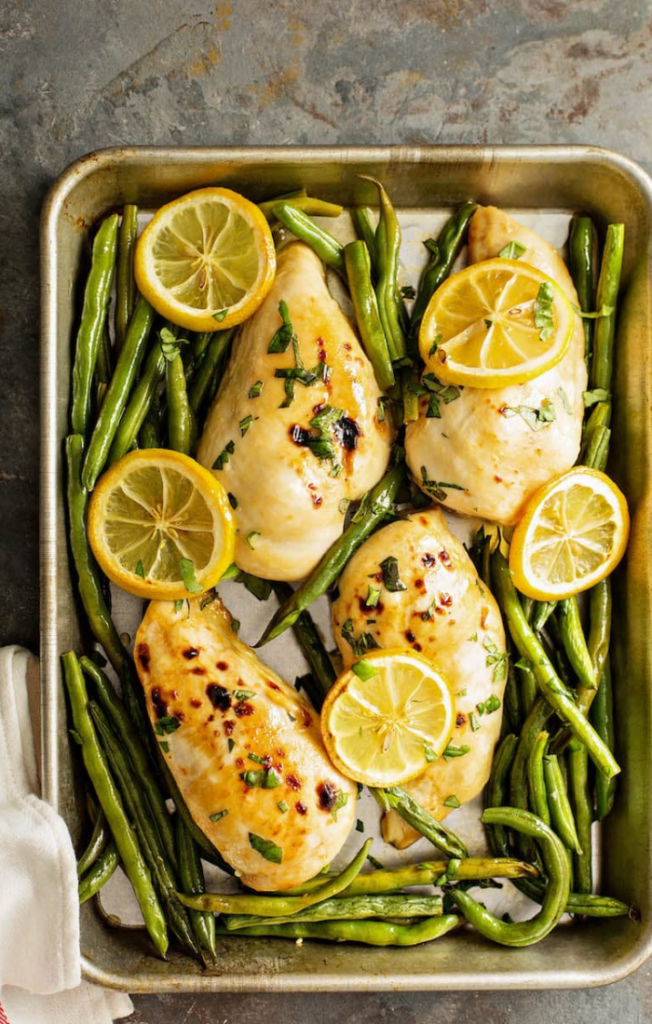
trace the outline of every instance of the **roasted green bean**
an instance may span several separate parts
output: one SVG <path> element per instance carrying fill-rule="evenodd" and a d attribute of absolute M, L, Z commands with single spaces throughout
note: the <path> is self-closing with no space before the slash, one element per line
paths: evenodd
<path fill-rule="evenodd" d="M 574 889 L 581 893 L 592 893 L 592 845 L 591 830 L 593 811 L 588 769 L 588 756 L 585 747 L 574 740 L 570 743 L 568 754 L 569 793 L 578 840 L 582 853 L 574 853 Z"/>
<path fill-rule="evenodd" d="M 385 333 L 381 321 L 376 297 L 371 281 L 371 265 L 368 249 L 363 241 L 353 241 L 345 247 L 344 252 L 347 275 L 358 328 L 363 347 L 373 367 L 377 382 L 381 390 L 386 390 L 394 384 L 395 378 Z"/>
<path fill-rule="evenodd" d="M 179 877 L 181 886 L 185 891 L 194 895 L 199 895 L 205 892 L 205 883 L 203 870 L 197 848 L 181 816 L 177 813 L 175 826 L 177 843 L 177 858 L 179 866 Z M 215 920 L 213 913 L 190 910 L 189 915 L 193 930 L 200 947 L 208 953 L 213 961 L 216 957 Z"/>
<path fill-rule="evenodd" d="M 107 844 L 98 857 L 79 880 L 78 893 L 80 905 L 84 903 L 98 892 L 112 876 L 120 863 L 120 859 L 115 842 L 111 837 Z"/>
<path fill-rule="evenodd" d="M 286 937 L 295 939 L 306 938 L 314 938 L 329 941 L 343 942 L 350 941 L 375 946 L 412 946 L 436 939 L 462 924 L 462 919 L 455 915 L 443 915 L 423 920 L 416 924 L 404 925 L 372 920 L 366 921 L 345 921 L 295 922 L 276 925 L 268 925 L 238 930 L 238 936 Z M 217 935 L 231 934 L 227 929 L 218 926 Z"/>
<path fill-rule="evenodd" d="M 305 213 L 286 202 L 276 203 L 273 209 L 274 216 L 299 239 L 311 247 L 320 258 L 330 267 L 335 270 L 346 280 L 346 272 L 343 248 L 339 241 L 319 226 Z"/>
<path fill-rule="evenodd" d="M 545 780 L 546 792 L 552 825 L 567 849 L 581 855 L 582 851 L 578 838 L 574 819 L 564 780 L 557 756 L 547 753 L 543 758 L 543 771 Z"/>
<path fill-rule="evenodd" d="M 453 858 L 468 858 L 468 851 L 462 841 L 456 835 L 416 802 L 406 791 L 399 787 L 386 787 L 381 789 L 370 788 L 371 793 L 385 812 L 393 810 L 409 825 L 432 843 L 435 847 Z"/>
<path fill-rule="evenodd" d="M 611 384 L 613 361 L 613 347 L 615 332 L 616 310 L 622 268 L 624 241 L 624 224 L 610 224 L 607 229 L 596 296 L 596 306 L 599 311 L 606 307 L 611 309 L 611 313 L 599 317 L 595 324 L 593 343 L 593 356 L 591 364 L 590 381 L 591 389 L 602 388 L 609 391 Z"/>
<path fill-rule="evenodd" d="M 417 335 L 422 318 L 433 294 L 444 280 L 449 276 L 453 264 L 464 242 L 470 220 L 477 208 L 475 203 L 467 202 L 446 222 L 437 240 L 436 250 L 423 273 L 411 315 L 411 332 L 413 336 Z"/>
<path fill-rule="evenodd" d="M 590 216 L 574 216 L 571 222 L 569 245 L 570 269 L 577 293 L 580 307 L 583 312 L 592 312 L 595 308 L 595 295 L 598 260 L 596 231 Z M 585 339 L 585 359 L 589 366 L 592 354 L 592 344 L 594 329 L 594 319 L 585 317 L 582 322 Z"/>
<path fill-rule="evenodd" d="M 192 423 L 182 359 L 179 353 L 173 358 L 166 361 L 166 383 L 168 438 L 168 447 L 185 455 L 190 455 L 191 445 Z"/>
<path fill-rule="evenodd" d="M 100 808 L 96 816 L 91 836 L 87 846 L 77 863 L 77 873 L 80 878 L 88 871 L 105 849 L 111 837 L 106 818 L 103 811 Z"/>
<path fill-rule="evenodd" d="M 134 309 L 135 299 L 134 258 L 135 247 L 138 231 L 138 207 L 131 204 L 126 204 L 123 209 L 118 238 L 115 321 L 116 339 L 116 345 L 118 352 L 122 347 L 126 336 L 128 325 Z"/>
<path fill-rule="evenodd" d="M 541 731 L 535 740 L 528 758 L 527 769 L 530 803 L 532 810 L 546 825 L 550 826 L 551 819 L 546 787 L 543 761 L 549 737 L 547 731 Z"/>
<path fill-rule="evenodd" d="M 146 360 L 142 375 L 134 388 L 115 435 L 109 454 L 109 462 L 114 462 L 123 456 L 133 447 L 154 399 L 154 395 L 158 388 L 165 371 L 166 359 L 157 340 L 151 348 Z"/>

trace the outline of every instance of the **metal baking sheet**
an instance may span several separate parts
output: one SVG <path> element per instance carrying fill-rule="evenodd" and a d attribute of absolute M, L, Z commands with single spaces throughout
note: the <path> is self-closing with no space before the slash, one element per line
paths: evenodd
<path fill-rule="evenodd" d="M 621 314 L 612 472 L 628 496 L 634 516 L 630 554 L 616 584 L 615 671 L 620 756 L 625 783 L 600 841 L 605 888 L 641 907 L 642 922 L 600 921 L 559 929 L 540 945 L 522 950 L 500 949 L 468 930 L 427 945 L 404 950 L 232 938 L 222 941 L 218 968 L 207 972 L 177 953 L 165 964 L 151 953 L 147 937 L 136 929 L 114 928 L 90 905 L 82 907 L 82 962 L 88 979 L 133 991 L 214 991 L 573 987 L 602 984 L 628 974 L 648 955 L 652 942 L 649 915 L 651 878 L 650 713 L 651 656 L 649 630 L 652 589 L 649 561 L 650 504 L 648 491 L 651 321 L 650 242 L 652 183 L 636 165 L 612 153 L 583 147 L 495 149 L 429 147 L 370 149 L 109 150 L 90 155 L 68 169 L 51 189 L 42 218 L 42 673 L 44 788 L 46 798 L 64 815 L 75 838 L 80 831 L 80 793 L 68 743 L 58 661 L 59 652 L 80 643 L 76 605 L 68 571 L 61 475 L 61 440 L 66 434 L 71 340 L 76 309 L 73 289 L 84 254 L 88 229 L 102 212 L 129 201 L 151 209 L 195 186 L 223 183 L 259 200 L 301 185 L 334 202 L 374 202 L 373 192 L 356 177 L 360 171 L 381 177 L 400 211 L 403 230 L 403 284 L 416 281 L 424 255 L 420 240 L 437 231 L 450 207 L 469 197 L 503 206 L 559 247 L 565 240 L 570 212 L 584 208 L 601 223 L 622 219 L 626 225 L 625 298 Z M 222 588 L 226 603 L 243 623 L 243 639 L 254 642 L 272 612 L 274 598 L 261 605 L 234 582 Z M 117 876 L 102 896 L 107 913 L 129 925 L 139 922 L 126 882 Z M 292 638 L 271 644 L 263 655 L 291 681 L 306 668 Z M 478 800 L 451 814 L 449 821 L 475 852 L 483 852 Z M 424 840 L 401 855 L 377 839 L 372 853 L 386 864 L 432 856 L 432 849 Z M 114 608 L 119 628 L 134 633 L 142 603 L 121 595 Z M 527 902 L 508 884 L 494 899 L 494 908 L 529 915 Z M 359 809 L 368 835 L 377 831 L 378 808 L 363 800 Z M 328 634 L 328 610 L 325 600 L 314 609 L 320 626 Z M 328 228 L 345 238 L 350 228 L 345 216 Z M 451 527 L 465 538 L 470 525 L 451 516 Z M 354 832 L 343 855 L 362 838 Z"/>

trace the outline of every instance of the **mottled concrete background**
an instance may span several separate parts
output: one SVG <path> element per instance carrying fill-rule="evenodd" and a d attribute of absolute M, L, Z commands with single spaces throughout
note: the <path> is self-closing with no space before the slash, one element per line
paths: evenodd
<path fill-rule="evenodd" d="M 0 106 L 3 173 L 0 230 L 4 253 L 0 285 L 0 379 L 2 383 L 0 449 L 1 640 L 37 645 L 38 223 L 40 203 L 49 184 L 71 160 L 95 148 L 120 144 L 449 143 L 587 142 L 610 146 L 652 167 L 652 7 L 647 0 L 334 0 L 235 0 L 213 4 L 176 0 L 0 0 Z M 250 1024 L 273 1020 L 283 1024 L 396 1021 L 402 1024 L 483 1020 L 490 1024 L 519 1020 L 520 1024 L 637 1024 L 651 1019 L 652 977 L 646 968 L 629 980 L 602 991 L 557 994 L 222 997 L 142 997 L 135 1000 L 137 1024 Z"/>

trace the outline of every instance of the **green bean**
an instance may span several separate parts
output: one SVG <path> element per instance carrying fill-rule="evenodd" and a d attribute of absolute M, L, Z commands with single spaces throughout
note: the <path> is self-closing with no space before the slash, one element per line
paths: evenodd
<path fill-rule="evenodd" d="M 453 858 L 468 858 L 468 851 L 462 841 L 452 831 L 448 829 L 417 803 L 406 791 L 399 787 L 386 787 L 381 789 L 369 788 L 372 794 L 384 811 L 394 810 L 401 818 L 421 835 L 428 839 L 435 847 Z"/>
<path fill-rule="evenodd" d="M 426 919 L 416 924 L 397 924 L 375 920 L 357 921 L 290 922 L 277 925 L 266 925 L 238 930 L 238 936 L 284 937 L 293 939 L 310 938 L 340 942 L 352 941 L 374 946 L 412 946 L 436 939 L 460 925 L 462 920 L 456 915 L 444 915 Z M 226 928 L 217 927 L 217 935 L 231 934 Z"/>
<path fill-rule="evenodd" d="M 522 719 L 530 710 L 525 711 L 525 702 L 521 701 L 522 694 L 519 690 L 513 659 L 511 650 L 507 665 L 507 678 L 503 701 L 504 714 L 502 727 L 503 736 L 520 730 Z"/>
<path fill-rule="evenodd" d="M 528 764 L 534 747 L 540 734 L 553 714 L 553 710 L 543 697 L 539 697 L 535 703 L 523 726 L 521 735 L 511 769 L 509 794 L 511 806 L 526 810 L 528 806 Z"/>
<path fill-rule="evenodd" d="M 275 215 L 275 208 L 280 202 L 294 209 L 299 210 L 308 215 L 315 216 L 335 218 L 339 217 L 344 211 L 341 205 L 305 195 L 290 195 L 282 197 L 259 204 L 261 210 L 269 220 Z"/>
<path fill-rule="evenodd" d="M 158 392 L 154 391 L 151 404 L 138 434 L 138 448 L 158 448 L 162 447 L 161 436 L 160 411 L 160 404 Z"/>
<path fill-rule="evenodd" d="M 280 918 L 270 918 L 248 915 L 228 915 L 223 918 L 223 922 L 228 932 L 236 932 L 243 928 L 282 924 L 288 922 L 295 923 L 338 920 L 361 920 L 380 917 L 387 918 L 414 918 L 439 916 L 444 912 L 441 896 L 393 894 L 391 895 L 370 895 L 329 899 L 296 914 Z"/>
<path fill-rule="evenodd" d="M 540 911 L 530 920 L 523 922 L 505 922 L 495 917 L 467 893 L 453 887 L 447 889 L 448 894 L 470 923 L 483 935 L 502 945 L 517 947 L 524 947 L 540 941 L 557 925 L 565 909 L 570 889 L 570 872 L 566 851 L 561 841 L 547 825 L 530 812 L 513 808 L 491 808 L 485 810 L 482 817 L 483 822 L 489 824 L 501 824 L 535 839 L 540 846 L 548 880 L 543 904 Z"/>
<path fill-rule="evenodd" d="M 373 839 L 368 839 L 349 865 L 338 875 L 327 880 L 322 886 L 310 893 L 300 896 L 286 896 L 282 894 L 271 896 L 252 894 L 230 894 L 208 893 L 193 896 L 179 893 L 179 898 L 184 905 L 193 909 L 225 914 L 243 913 L 268 917 L 287 917 L 298 911 L 340 894 L 353 880 L 359 873 L 365 862 Z"/>
<path fill-rule="evenodd" d="M 298 198 L 307 197 L 307 189 L 301 188 L 273 197 L 272 199 L 266 200 L 258 204 L 260 210 L 268 220 L 273 220 L 273 207 L 279 203 Z"/>
<path fill-rule="evenodd" d="M 502 878 L 537 877 L 539 873 L 535 866 L 523 861 L 508 857 L 469 858 L 458 858 L 447 861 L 428 861 L 377 870 L 358 875 L 340 895 L 344 897 L 389 893 L 411 886 L 439 885 L 444 881 L 481 880 L 487 878 Z M 284 891 L 284 895 L 298 895 L 312 891 L 323 884 L 325 876 L 319 875 L 302 885 Z"/>
<path fill-rule="evenodd" d="M 92 680 L 97 699 L 104 712 L 108 717 L 121 745 L 130 759 L 139 787 L 148 803 L 155 821 L 168 859 L 175 867 L 177 862 L 175 838 L 171 819 L 167 809 L 165 798 L 154 772 L 145 744 L 145 737 L 141 737 L 109 680 L 99 667 L 87 657 L 81 657 L 80 662 L 84 674 Z"/>
<path fill-rule="evenodd" d="M 142 374 L 133 391 L 117 430 L 109 454 L 109 462 L 113 463 L 126 454 L 133 446 L 154 399 L 154 395 L 165 372 L 166 359 L 157 340 L 148 354 Z"/>
<path fill-rule="evenodd" d="M 344 567 L 353 554 L 377 525 L 390 513 L 395 496 L 404 477 L 404 466 L 400 464 L 391 466 L 385 475 L 374 488 L 365 495 L 364 508 L 357 522 L 355 518 L 323 556 L 316 568 L 288 600 L 284 601 L 268 625 L 256 647 L 261 646 L 278 636 L 297 621 L 299 615 L 321 596 L 340 575 Z"/>
<path fill-rule="evenodd" d="M 592 312 L 595 308 L 595 292 L 598 261 L 597 236 L 592 220 L 587 216 L 574 216 L 571 222 L 569 244 L 570 270 L 577 293 L 581 310 L 585 312 Z M 583 321 L 585 341 L 585 358 L 588 366 L 591 360 L 594 320 L 586 317 Z"/>
<path fill-rule="evenodd" d="M 123 209 L 118 239 L 115 323 L 116 335 L 116 345 L 118 352 L 122 348 L 127 332 L 128 325 L 134 309 L 135 299 L 134 258 L 136 241 L 138 230 L 138 209 L 136 205 L 126 204 Z"/>
<path fill-rule="evenodd" d="M 454 262 L 464 242 L 470 220 L 477 208 L 475 203 L 467 202 L 446 222 L 437 240 L 436 252 L 431 259 L 423 273 L 411 315 L 411 334 L 416 337 L 423 316 L 433 294 L 450 273 Z"/>
<path fill-rule="evenodd" d="M 548 620 L 557 607 L 557 601 L 543 602 L 536 601 L 533 608 L 531 617 L 529 617 L 533 630 L 537 633 L 541 632 L 544 628 Z"/>
<path fill-rule="evenodd" d="M 125 808 L 134 827 L 143 857 L 149 868 L 169 924 L 180 941 L 195 955 L 200 955 L 194 939 L 189 917 L 176 898 L 177 884 L 171 866 L 167 861 L 156 823 L 147 805 L 140 797 L 138 782 L 128 758 L 99 705 L 91 701 L 89 709 L 107 758 L 110 762 Z"/>
<path fill-rule="evenodd" d="M 324 699 L 337 677 L 331 661 L 315 624 L 308 611 L 303 611 L 293 625 L 294 634 L 308 663 L 309 669 L 317 684 L 318 691 L 311 700 L 316 710 L 320 711 Z M 293 591 L 288 584 L 275 581 L 272 585 L 279 602 L 284 602 L 291 598 Z"/>
<path fill-rule="evenodd" d="M 100 226 L 94 239 L 91 267 L 85 289 L 82 314 L 76 341 L 75 357 L 72 373 L 72 392 L 71 423 L 73 432 L 85 436 L 90 426 L 91 410 L 91 387 L 99 349 L 102 339 L 114 275 L 117 249 L 118 215 L 114 214 L 105 219 Z"/>
<path fill-rule="evenodd" d="M 205 351 L 203 359 L 188 390 L 188 399 L 194 415 L 199 416 L 205 404 L 211 390 L 211 386 L 216 373 L 221 373 L 234 332 L 234 328 L 214 333 Z"/>
<path fill-rule="evenodd" d="M 543 768 L 548 804 L 553 827 L 567 849 L 581 855 L 583 850 L 580 846 L 572 811 L 560 765 L 556 755 L 546 754 L 543 758 Z"/>
<path fill-rule="evenodd" d="M 99 569 L 90 549 L 86 534 L 86 520 L 89 497 L 81 482 L 81 470 L 84 439 L 78 433 L 66 437 L 65 447 L 67 467 L 67 498 L 70 544 L 78 580 L 78 590 L 92 633 L 104 649 L 114 668 L 119 672 L 127 655 L 112 620 L 103 595 Z"/>
<path fill-rule="evenodd" d="M 592 844 L 591 829 L 593 814 L 592 800 L 589 783 L 588 756 L 585 747 L 573 740 L 570 745 L 568 755 L 569 791 L 578 838 L 582 853 L 574 855 L 574 887 L 578 892 L 592 893 Z"/>
<path fill-rule="evenodd" d="M 97 893 L 113 875 L 119 864 L 120 860 L 115 842 L 111 837 L 107 844 L 98 857 L 79 881 L 78 890 L 79 903 L 81 905 Z"/>
<path fill-rule="evenodd" d="M 88 699 L 83 674 L 77 658 L 72 651 L 62 656 L 65 682 L 69 697 L 74 727 L 81 740 L 81 750 L 84 764 L 98 800 L 105 814 L 118 851 L 119 856 L 141 908 L 147 929 L 160 955 L 165 958 L 168 945 L 166 922 L 147 865 L 144 860 L 136 835 L 127 815 L 120 793 L 113 779 L 103 750 L 98 740 L 88 706 Z"/>
<path fill-rule="evenodd" d="M 110 840 L 110 833 L 104 812 L 100 809 L 96 817 L 93 829 L 88 845 L 79 859 L 77 863 L 77 873 L 79 878 L 86 873 L 102 853 Z"/>
<path fill-rule="evenodd" d="M 581 449 L 577 460 L 577 464 L 604 471 L 607 465 L 611 432 L 609 428 L 611 420 L 611 400 L 597 403 L 584 423 Z"/>
<path fill-rule="evenodd" d="M 182 360 L 180 353 L 166 363 L 166 391 L 168 406 L 168 446 L 172 449 L 186 455 L 190 455 L 191 441 L 191 418 Z"/>
<path fill-rule="evenodd" d="M 599 317 L 595 324 L 593 344 L 593 357 L 591 365 L 590 384 L 591 389 L 602 388 L 608 391 L 611 386 L 613 359 L 613 347 L 615 331 L 616 309 L 622 268 L 624 241 L 624 224 L 610 224 L 607 229 L 596 296 L 596 306 L 599 311 L 605 306 L 613 309 L 609 315 Z"/>
<path fill-rule="evenodd" d="M 276 203 L 273 209 L 274 216 L 299 239 L 311 247 L 324 263 L 336 271 L 346 280 L 346 272 L 343 248 L 339 241 L 319 226 L 305 213 L 287 203 Z"/>
<path fill-rule="evenodd" d="M 192 344 L 192 351 L 194 359 L 196 365 L 199 366 L 204 355 L 215 333 L 214 331 L 213 331 L 195 333 Z"/>
<path fill-rule="evenodd" d="M 103 469 L 130 392 L 144 356 L 154 317 L 154 311 L 148 301 L 141 297 L 138 302 L 129 324 L 126 337 L 122 348 L 89 444 L 82 472 L 82 483 L 87 490 L 91 491 Z"/>
<path fill-rule="evenodd" d="M 498 548 L 492 557 L 494 593 L 506 619 L 510 633 L 521 655 L 530 659 L 537 682 L 546 699 L 571 730 L 574 736 L 587 747 L 589 755 L 603 774 L 608 778 L 619 773 L 620 769 L 612 753 L 578 708 L 556 673 L 543 647 L 525 619 L 510 573 L 508 563 Z"/>
<path fill-rule="evenodd" d="M 604 664 L 601 681 L 595 699 L 591 708 L 591 720 L 595 729 L 609 748 L 614 749 L 615 738 L 613 712 L 613 701 L 610 660 L 608 654 Z M 595 778 L 596 808 L 597 817 L 600 822 L 609 814 L 613 806 L 616 784 L 615 778 L 607 779 L 598 773 Z"/>
<path fill-rule="evenodd" d="M 485 792 L 485 807 L 503 806 L 506 798 L 507 783 L 519 742 L 517 736 L 510 734 L 503 739 L 494 755 L 490 777 Z M 496 858 L 509 859 L 509 842 L 507 833 L 502 825 L 492 825 L 486 829 L 490 849 Z"/>
<path fill-rule="evenodd" d="M 592 690 L 596 689 L 598 679 L 587 645 L 582 626 L 577 598 L 574 596 L 560 601 L 556 612 L 563 645 L 571 665 L 576 674 L 581 685 L 586 688 Z"/>
<path fill-rule="evenodd" d="M 180 882 L 184 890 L 194 895 L 205 893 L 205 883 L 203 870 L 196 846 L 180 815 L 176 815 L 176 832 Z M 216 957 L 215 922 L 214 914 L 192 910 L 189 914 L 195 936 L 201 948 L 205 950 L 214 961 Z"/>
<path fill-rule="evenodd" d="M 394 385 L 395 379 L 387 342 L 381 321 L 376 297 L 371 281 L 371 266 L 369 252 L 364 241 L 353 241 L 344 248 L 345 265 L 358 328 L 363 347 L 372 365 L 378 385 L 383 391 Z"/>
<path fill-rule="evenodd" d="M 515 667 L 515 671 L 519 672 L 520 693 L 521 703 L 523 714 L 527 717 L 531 711 L 537 698 L 538 691 L 535 677 L 529 664 L 525 659 L 519 659 L 518 663 Z"/>
<path fill-rule="evenodd" d="M 355 206 L 350 209 L 351 216 L 357 237 L 366 244 L 371 266 L 371 273 L 375 278 L 377 275 L 377 264 L 376 235 L 375 230 L 371 222 L 369 209 L 362 206 Z"/>
<path fill-rule="evenodd" d="M 112 372 L 112 356 L 111 345 L 107 323 L 105 322 L 101 340 L 98 350 L 97 359 L 95 369 L 95 375 L 98 385 L 108 385 L 110 381 Z M 105 396 L 102 392 L 101 401 L 97 403 L 100 408 L 102 404 Z"/>
<path fill-rule="evenodd" d="M 543 760 L 549 737 L 548 732 L 542 731 L 537 736 L 531 750 L 527 764 L 527 770 L 530 800 L 530 805 L 533 811 L 546 825 L 550 826 L 551 820 L 544 775 Z"/>
<path fill-rule="evenodd" d="M 376 259 L 378 270 L 378 281 L 376 287 L 376 292 L 379 313 L 391 359 L 396 360 L 404 358 L 406 354 L 406 344 L 400 320 L 399 305 L 397 301 L 398 287 L 398 270 L 401 235 L 400 225 L 390 198 L 381 182 L 368 175 L 358 175 L 363 179 L 369 181 L 376 186 L 379 195 L 380 215 L 376 236 Z"/>
<path fill-rule="evenodd" d="M 570 892 L 566 904 L 565 913 L 581 916 L 611 918 L 609 917 L 629 916 L 632 912 L 631 906 L 611 897 L 574 892 Z M 513 879 L 513 884 L 529 898 L 537 902 L 541 903 L 545 895 L 545 887 L 537 880 L 526 878 Z"/>

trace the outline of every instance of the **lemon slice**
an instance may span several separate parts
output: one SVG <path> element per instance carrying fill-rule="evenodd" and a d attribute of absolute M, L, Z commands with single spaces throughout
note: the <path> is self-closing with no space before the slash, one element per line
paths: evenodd
<path fill-rule="evenodd" d="M 112 581 L 128 592 L 144 598 L 177 600 L 213 587 L 233 560 L 235 532 L 233 516 L 225 490 L 209 471 L 187 456 L 165 449 L 144 449 L 129 453 L 113 465 L 100 479 L 91 497 L 87 525 L 89 542 L 100 567 Z"/>
<path fill-rule="evenodd" d="M 530 499 L 512 537 L 509 560 L 515 586 L 524 594 L 538 600 L 558 600 L 588 589 L 612 572 L 623 556 L 629 536 L 629 515 L 625 497 L 611 479 L 601 472 L 586 467 L 578 466 L 548 483 Z"/>
<path fill-rule="evenodd" d="M 427 369 L 435 374 L 442 382 L 479 388 L 496 388 L 525 382 L 543 373 L 561 360 L 570 346 L 575 314 L 569 300 L 557 284 L 539 270 L 520 261 L 498 258 L 474 264 L 447 279 L 435 292 L 428 306 L 420 328 L 419 347 Z"/>
<path fill-rule="evenodd" d="M 196 331 L 223 329 L 239 324 L 249 317 L 263 301 L 274 280 L 276 262 L 274 242 L 266 219 L 257 206 L 237 193 L 225 188 L 214 187 L 193 191 L 160 208 L 138 239 L 134 266 L 136 282 L 141 293 L 159 313 L 180 326 Z"/>
<path fill-rule="evenodd" d="M 372 786 L 398 785 L 423 773 L 443 752 L 451 736 L 455 717 L 454 701 L 448 684 L 432 663 L 410 650 L 392 649 L 371 652 L 340 676 L 328 694 L 321 715 L 321 726 L 324 743 L 333 763 L 350 779 Z"/>

